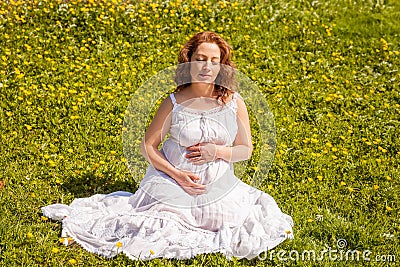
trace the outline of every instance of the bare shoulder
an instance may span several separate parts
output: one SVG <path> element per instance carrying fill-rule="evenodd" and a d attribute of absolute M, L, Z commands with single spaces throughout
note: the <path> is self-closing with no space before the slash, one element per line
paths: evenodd
<path fill-rule="evenodd" d="M 168 109 L 172 110 L 173 106 L 173 102 L 170 95 L 164 99 L 161 103 L 159 109 Z"/>
<path fill-rule="evenodd" d="M 235 99 L 236 99 L 236 102 L 239 110 L 247 110 L 246 105 L 242 97 L 243 96 L 239 96 L 241 95 L 237 93 L 237 95 Z"/>

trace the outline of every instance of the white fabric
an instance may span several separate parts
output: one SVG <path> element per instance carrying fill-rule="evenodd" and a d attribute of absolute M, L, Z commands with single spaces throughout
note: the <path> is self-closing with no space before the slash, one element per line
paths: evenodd
<path fill-rule="evenodd" d="M 224 106 L 205 111 L 190 109 L 176 102 L 172 94 L 171 99 L 174 104 L 170 135 L 163 145 L 161 151 L 170 162 L 178 168 L 192 171 L 201 177 L 201 183 L 207 184 L 207 193 L 195 196 L 189 195 L 169 176 L 155 169 L 150 165 L 138 189 L 134 194 L 121 191 L 105 195 L 99 194 L 86 198 L 75 199 L 69 206 L 61 204 L 50 205 L 42 208 L 44 216 L 57 220 L 62 220 L 62 235 L 70 237 L 88 251 L 108 257 L 112 257 L 123 251 L 131 259 L 147 260 L 160 257 L 168 258 L 187 259 L 203 253 L 221 252 L 229 259 L 232 257 L 252 259 L 262 252 L 273 248 L 288 238 L 293 239 L 293 221 L 291 217 L 281 212 L 273 198 L 269 195 L 244 183 L 235 176 L 232 164 L 221 160 L 196 166 L 190 163 L 183 157 L 186 147 L 202 142 L 212 142 L 223 145 L 231 145 L 237 133 L 236 110 L 236 97 L 240 96 L 236 93 L 234 99 Z"/>

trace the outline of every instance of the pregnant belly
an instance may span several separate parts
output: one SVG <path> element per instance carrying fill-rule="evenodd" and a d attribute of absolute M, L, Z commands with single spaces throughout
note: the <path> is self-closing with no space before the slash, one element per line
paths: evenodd
<path fill-rule="evenodd" d="M 200 184 L 208 184 L 213 182 L 217 180 L 231 170 L 229 163 L 220 159 L 212 162 L 205 163 L 201 165 L 197 165 L 193 164 L 185 157 L 187 153 L 186 148 L 180 145 L 172 139 L 167 139 L 164 143 L 162 147 L 161 151 L 170 163 L 177 168 L 182 170 L 189 171 L 199 176 L 201 179 Z"/>

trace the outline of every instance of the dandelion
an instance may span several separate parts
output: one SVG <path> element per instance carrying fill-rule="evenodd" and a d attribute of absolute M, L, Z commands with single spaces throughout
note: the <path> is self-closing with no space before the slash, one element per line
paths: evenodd
<path fill-rule="evenodd" d="M 291 231 L 289 230 L 285 230 L 286 235 L 287 234 L 291 234 Z"/>
<path fill-rule="evenodd" d="M 392 211 L 392 208 L 390 206 L 386 206 L 386 210 L 388 211 Z"/>
<path fill-rule="evenodd" d="M 74 259 L 70 259 L 69 262 L 71 264 L 75 264 L 78 262 Z"/>
<path fill-rule="evenodd" d="M 379 186 L 377 185 L 373 185 L 373 189 L 376 190 L 380 189 L 379 188 Z"/>
<path fill-rule="evenodd" d="M 47 217 L 43 216 L 41 216 L 41 218 L 43 221 L 47 221 L 49 219 Z"/>
<path fill-rule="evenodd" d="M 329 142 L 328 143 L 327 141 L 326 146 L 331 148 L 332 147 L 334 146 Z"/>
<path fill-rule="evenodd" d="M 117 248 L 121 248 L 123 246 L 122 242 L 117 242 L 116 245 Z"/>
<path fill-rule="evenodd" d="M 28 237 L 26 238 L 33 238 L 33 234 L 30 232 L 28 232 L 26 236 Z"/>
<path fill-rule="evenodd" d="M 152 250 L 150 250 L 150 254 L 154 255 L 156 253 Z"/>
<path fill-rule="evenodd" d="M 311 223 L 312 221 L 313 223 L 313 219 L 309 218 L 308 220 L 307 218 L 307 222 Z"/>
<path fill-rule="evenodd" d="M 324 176 L 318 175 L 317 178 L 319 181 L 322 181 L 323 177 Z"/>
<path fill-rule="evenodd" d="M 58 253 L 59 251 L 59 249 L 57 248 L 53 248 L 52 251 L 54 253 Z"/>

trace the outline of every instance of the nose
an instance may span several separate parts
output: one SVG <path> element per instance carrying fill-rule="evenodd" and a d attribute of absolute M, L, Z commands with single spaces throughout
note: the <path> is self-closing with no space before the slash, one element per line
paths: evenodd
<path fill-rule="evenodd" d="M 211 68 L 212 62 L 210 61 L 205 61 L 203 67 L 203 69 L 207 70 L 211 70 Z"/>

